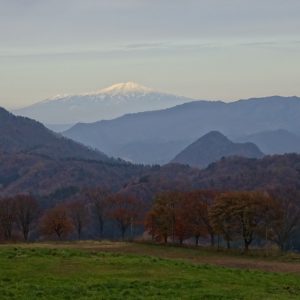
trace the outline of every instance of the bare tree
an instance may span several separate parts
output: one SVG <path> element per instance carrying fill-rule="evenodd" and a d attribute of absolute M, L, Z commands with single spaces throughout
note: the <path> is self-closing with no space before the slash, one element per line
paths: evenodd
<path fill-rule="evenodd" d="M 36 200 L 36 199 L 29 195 L 19 195 L 14 198 L 15 204 L 15 213 L 16 221 L 22 233 L 24 240 L 27 241 L 30 233 L 33 222 L 35 221 L 38 216 L 38 204 Z"/>
<path fill-rule="evenodd" d="M 300 225 L 300 206 L 299 202 L 300 196 L 299 192 L 293 189 L 278 189 L 276 190 L 268 191 L 272 196 L 274 200 L 272 208 L 267 214 L 269 227 L 265 229 L 268 234 L 268 239 L 276 243 L 282 251 L 286 251 L 291 245 L 292 239 L 294 234 L 296 230 Z"/>
<path fill-rule="evenodd" d="M 109 208 L 109 215 L 112 220 L 115 221 L 120 230 L 121 236 L 124 241 L 126 231 L 130 227 L 133 229 L 134 224 L 136 224 L 140 221 L 139 218 L 142 212 L 141 208 L 142 208 L 141 202 L 137 199 L 131 196 L 127 195 L 119 194 L 115 194 L 109 198 L 110 207 Z"/>
<path fill-rule="evenodd" d="M 14 223 L 16 219 L 15 202 L 13 198 L 4 198 L 0 200 L 0 222 L 1 230 L 5 239 L 9 240 L 12 238 L 12 234 Z"/>
<path fill-rule="evenodd" d="M 104 225 L 105 220 L 107 212 L 107 200 L 109 196 L 110 193 L 106 190 L 101 188 L 93 188 L 95 189 L 90 189 L 86 191 L 86 196 L 89 203 L 89 205 L 91 212 L 95 217 L 97 219 L 99 235 L 101 239 L 103 237 Z"/>
<path fill-rule="evenodd" d="M 88 212 L 87 207 L 83 200 L 82 199 L 78 199 L 78 200 L 73 201 L 68 204 L 68 213 L 75 229 L 77 233 L 78 239 L 81 239 L 82 231 L 89 221 L 88 216 Z"/>

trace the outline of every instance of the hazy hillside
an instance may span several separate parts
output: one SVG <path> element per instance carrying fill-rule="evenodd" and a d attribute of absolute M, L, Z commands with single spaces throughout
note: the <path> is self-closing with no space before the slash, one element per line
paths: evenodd
<path fill-rule="evenodd" d="M 41 124 L 33 120 L 21 117 L 16 117 L 0 107 L 0 194 L 12 194 L 28 192 L 38 195 L 48 195 L 71 187 L 77 190 L 83 187 L 92 186 L 101 186 L 113 190 L 117 190 L 134 178 L 142 175 L 144 171 L 150 168 L 141 166 L 137 166 L 113 159 L 109 158 L 101 152 L 91 150 L 82 145 L 76 143 L 50 131 Z"/>
<path fill-rule="evenodd" d="M 135 162 L 152 163 L 167 163 L 178 153 L 201 136 L 213 130 L 220 131 L 227 136 L 232 139 L 258 132 L 280 129 L 284 129 L 294 133 L 300 132 L 300 98 L 294 97 L 283 97 L 276 96 L 265 98 L 242 100 L 230 103 L 203 101 L 191 102 L 168 109 L 157 111 L 131 114 L 109 121 L 102 121 L 90 124 L 78 124 L 63 133 L 68 137 L 101 150 L 111 155 L 128 159 Z"/>
<path fill-rule="evenodd" d="M 87 147 L 77 143 L 62 136 L 52 132 L 36 121 L 22 117 L 17 117 L 1 108 L 0 109 L 0 152 L 6 152 L 10 153 L 15 152 L 23 152 L 48 156 L 54 158 L 74 158 L 89 159 L 105 161 L 112 161 L 106 155 L 100 152 L 89 149 Z"/>
<path fill-rule="evenodd" d="M 224 158 L 202 170 L 179 164 L 170 164 L 162 167 L 158 166 L 150 167 L 137 166 L 120 162 L 102 161 L 75 159 L 56 159 L 39 155 L 19 152 L 20 153 L 0 153 L 1 166 L 0 171 L 0 194 L 11 194 L 29 192 L 39 195 L 55 195 L 56 199 L 67 190 L 72 188 L 76 190 L 81 188 L 94 186 L 103 187 L 116 191 L 120 191 L 135 195 L 149 202 L 155 194 L 161 191 L 174 190 L 190 190 L 204 188 L 204 189 L 241 190 L 263 189 L 280 187 L 289 188 L 300 188 L 300 155 L 292 154 L 286 155 L 268 156 L 261 159 L 242 158 L 238 157 Z"/>
<path fill-rule="evenodd" d="M 278 129 L 280 130 L 267 131 L 256 133 L 242 137 L 238 138 L 237 141 L 242 142 L 252 142 L 256 144 L 265 154 L 273 154 L 296 153 L 300 153 L 300 136 L 283 129 Z"/>
<path fill-rule="evenodd" d="M 262 189 L 287 188 L 300 189 L 300 155 L 296 154 L 287 154 L 285 155 L 280 155 L 266 156 L 261 159 L 237 158 L 229 157 L 212 164 L 200 173 L 199 179 L 199 185 L 203 188 L 212 188 L 236 190 L 249 190 Z"/>
<path fill-rule="evenodd" d="M 158 168 L 146 171 L 142 177 L 133 181 L 124 188 L 123 191 L 138 196 L 146 201 L 150 201 L 154 195 L 162 191 L 171 190 L 211 189 L 224 190 L 241 190 L 274 189 L 278 188 L 289 189 L 300 189 L 300 155 L 294 154 L 288 154 L 282 155 L 266 156 L 260 159 L 233 157 L 224 158 L 203 170 L 197 169 L 182 165 L 175 164 L 171 164 Z"/>
<path fill-rule="evenodd" d="M 15 114 L 29 117 L 44 123 L 52 129 L 56 129 L 60 130 L 64 124 L 74 124 L 80 122 L 92 122 L 102 120 L 112 119 L 123 115 L 127 113 L 131 113 L 163 109 L 187 102 L 193 101 L 193 99 L 178 96 L 160 92 L 151 89 L 137 84 L 133 82 L 127 82 L 114 85 L 96 92 L 77 95 L 58 96 L 21 109 L 13 110 Z"/>
<path fill-rule="evenodd" d="M 52 132 L 36 121 L 27 118 L 14 116 L 5 110 L 0 108 L 0 160 L 1 164 L 0 173 L 0 195 L 14 194 L 27 192 L 42 196 L 55 195 L 55 198 L 64 197 L 77 191 L 82 188 L 95 186 L 117 191 L 135 179 L 143 180 L 143 174 L 160 169 L 159 167 L 146 167 L 138 165 L 134 165 L 109 158 L 100 152 L 94 151 Z M 181 165 L 178 169 L 183 171 L 168 174 L 167 178 L 171 179 L 169 187 L 170 189 L 177 180 L 181 181 L 184 177 L 188 187 L 189 177 L 186 176 L 190 169 Z"/>
<path fill-rule="evenodd" d="M 223 157 L 234 156 L 246 157 L 251 158 L 259 158 L 263 157 L 263 154 L 255 144 L 251 143 L 234 143 L 226 137 L 217 131 L 212 131 L 202 137 L 195 142 L 190 145 L 176 156 L 171 162 L 185 164 L 196 167 L 205 168 L 210 164 L 219 160 Z"/>
<path fill-rule="evenodd" d="M 56 193 L 56 197 L 65 190 L 72 188 L 78 191 L 80 188 L 96 186 L 106 188 L 114 191 L 118 190 L 131 180 L 142 175 L 147 168 L 123 163 L 115 163 L 99 161 L 68 159 L 60 160 L 47 157 L 42 157 L 38 155 L 19 153 L 6 154 L 0 153 L 0 160 L 1 164 L 0 173 L 0 194 L 12 194 L 28 192 L 38 195 L 48 195 Z"/>

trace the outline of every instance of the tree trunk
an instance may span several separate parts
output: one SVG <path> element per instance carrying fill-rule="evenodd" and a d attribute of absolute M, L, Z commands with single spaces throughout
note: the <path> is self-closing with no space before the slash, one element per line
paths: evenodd
<path fill-rule="evenodd" d="M 211 247 L 214 247 L 215 243 L 215 238 L 214 233 L 211 233 L 210 235 L 211 243 Z"/>
<path fill-rule="evenodd" d="M 227 249 L 230 249 L 231 247 L 230 242 L 231 241 L 227 240 Z"/>
<path fill-rule="evenodd" d="M 124 241 L 125 237 L 125 228 L 123 228 L 121 229 L 122 241 Z"/>
<path fill-rule="evenodd" d="M 195 245 L 198 246 L 199 244 L 199 236 L 195 236 Z"/>
<path fill-rule="evenodd" d="M 246 240 L 244 242 L 244 252 L 247 253 L 248 253 L 250 242 Z"/>
<path fill-rule="evenodd" d="M 166 235 L 164 235 L 164 243 L 167 244 L 167 242 L 168 236 Z"/>
<path fill-rule="evenodd" d="M 23 229 L 23 236 L 25 241 L 27 242 L 28 241 L 29 231 L 25 229 Z"/>
<path fill-rule="evenodd" d="M 4 233 L 5 239 L 7 240 L 11 240 L 12 234 L 12 230 L 9 226 L 8 228 L 5 228 Z"/>
<path fill-rule="evenodd" d="M 279 244 L 280 250 L 283 254 L 287 249 L 287 246 L 285 242 L 281 241 Z"/>

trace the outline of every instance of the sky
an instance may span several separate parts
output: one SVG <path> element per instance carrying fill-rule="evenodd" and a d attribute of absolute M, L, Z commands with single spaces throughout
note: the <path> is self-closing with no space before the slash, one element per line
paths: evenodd
<path fill-rule="evenodd" d="M 59 94 L 74 94 L 94 91 L 119 82 L 134 81 L 157 90 L 200 99 L 232 101 L 236 99 L 274 95 L 300 95 L 300 0 L 119 0 L 0 0 L 0 105 L 9 108 L 22 107 Z"/>

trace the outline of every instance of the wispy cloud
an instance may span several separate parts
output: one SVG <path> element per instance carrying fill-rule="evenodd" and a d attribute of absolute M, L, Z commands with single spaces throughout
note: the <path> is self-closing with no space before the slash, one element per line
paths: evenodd
<path fill-rule="evenodd" d="M 237 47 L 274 48 L 278 47 L 283 48 L 296 47 L 300 47 L 300 40 L 295 39 L 287 40 L 237 40 L 196 41 L 164 41 L 137 43 L 121 44 L 112 46 L 110 45 L 94 47 L 82 47 L 82 46 L 66 49 L 51 48 L 43 49 L 0 49 L 0 58 L 34 57 L 61 57 L 91 55 L 110 55 L 122 53 L 134 53 L 151 52 L 155 53 L 157 51 L 164 52 L 177 50 L 180 51 L 193 51 L 209 49 L 218 49 Z"/>

